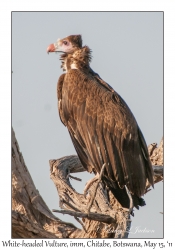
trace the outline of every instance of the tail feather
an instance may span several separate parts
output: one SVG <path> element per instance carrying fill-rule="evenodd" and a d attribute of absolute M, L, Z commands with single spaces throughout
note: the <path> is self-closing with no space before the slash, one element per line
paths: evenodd
<path fill-rule="evenodd" d="M 108 179 L 104 177 L 104 182 L 109 188 L 109 189 L 121 205 L 122 207 L 129 208 L 130 206 L 130 201 L 127 192 L 125 188 L 121 189 L 118 184 L 119 183 L 115 182 L 111 183 Z M 146 205 L 146 204 L 143 198 L 136 196 L 138 195 L 133 195 L 131 194 L 133 200 L 133 204 L 138 210 L 139 208 L 139 206 L 143 206 Z"/>

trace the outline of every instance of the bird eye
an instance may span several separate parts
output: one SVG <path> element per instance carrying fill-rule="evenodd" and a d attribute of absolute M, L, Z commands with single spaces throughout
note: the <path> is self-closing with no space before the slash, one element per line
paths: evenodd
<path fill-rule="evenodd" d="M 63 44 L 66 45 L 69 43 L 67 41 L 63 41 Z"/>

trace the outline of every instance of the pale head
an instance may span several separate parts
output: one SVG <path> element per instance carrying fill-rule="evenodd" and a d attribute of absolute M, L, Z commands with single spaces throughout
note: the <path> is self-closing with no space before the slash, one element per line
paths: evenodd
<path fill-rule="evenodd" d="M 48 54 L 50 52 L 61 52 L 66 53 L 70 54 L 68 53 L 73 53 L 76 49 L 81 48 L 82 48 L 82 40 L 81 35 L 72 35 L 62 39 L 58 39 L 56 43 L 52 44 L 49 45 L 47 49 Z"/>

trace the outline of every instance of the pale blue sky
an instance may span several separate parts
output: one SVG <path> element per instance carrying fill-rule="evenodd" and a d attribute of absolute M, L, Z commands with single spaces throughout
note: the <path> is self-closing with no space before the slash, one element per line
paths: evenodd
<path fill-rule="evenodd" d="M 148 144 L 155 142 L 159 143 L 163 134 L 163 12 L 157 12 L 64 12 L 14 12 L 12 16 L 12 116 L 13 127 L 27 166 L 37 188 L 50 209 L 58 208 L 58 198 L 56 189 L 49 177 L 49 159 L 54 159 L 67 155 L 76 154 L 67 130 L 60 121 L 57 109 L 56 87 L 58 78 L 61 74 L 59 54 L 53 54 L 47 55 L 46 50 L 47 46 L 60 38 L 73 34 L 82 34 L 83 44 L 91 47 L 93 58 L 91 67 L 121 95 L 127 103 L 135 116 Z M 144 233 L 133 234 L 129 237 L 146 238 L 157 238 L 163 236 L 163 216 L 159 212 L 163 212 L 163 184 L 159 183 L 154 187 L 156 188 L 145 196 L 147 206 L 135 212 L 132 224 L 133 230 L 137 227 L 155 230 L 152 234 Z M 82 190 L 86 181 L 93 176 L 86 173 L 78 175 L 83 177 L 84 183 L 80 184 L 72 180 L 74 187 Z M 70 216 L 57 216 L 64 220 L 70 221 L 79 226 Z"/>

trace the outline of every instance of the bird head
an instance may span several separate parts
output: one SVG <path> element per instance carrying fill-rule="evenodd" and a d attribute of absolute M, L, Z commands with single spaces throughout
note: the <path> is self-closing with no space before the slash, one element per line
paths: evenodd
<path fill-rule="evenodd" d="M 63 68 L 63 72 L 64 71 L 68 72 L 69 69 L 72 69 L 89 70 L 89 63 L 91 60 L 91 51 L 88 46 L 86 46 L 82 47 L 82 39 L 81 35 L 71 35 L 67 37 L 62 39 L 58 39 L 56 43 L 48 45 L 47 52 L 60 52 L 64 53 L 60 55 L 60 59 L 62 62 L 61 68 Z"/>
<path fill-rule="evenodd" d="M 50 44 L 47 49 L 47 53 L 52 52 L 61 52 L 69 54 L 73 53 L 76 50 L 80 48 L 82 48 L 82 40 L 81 35 L 71 35 L 67 37 L 62 39 L 58 39 L 56 43 Z"/>

